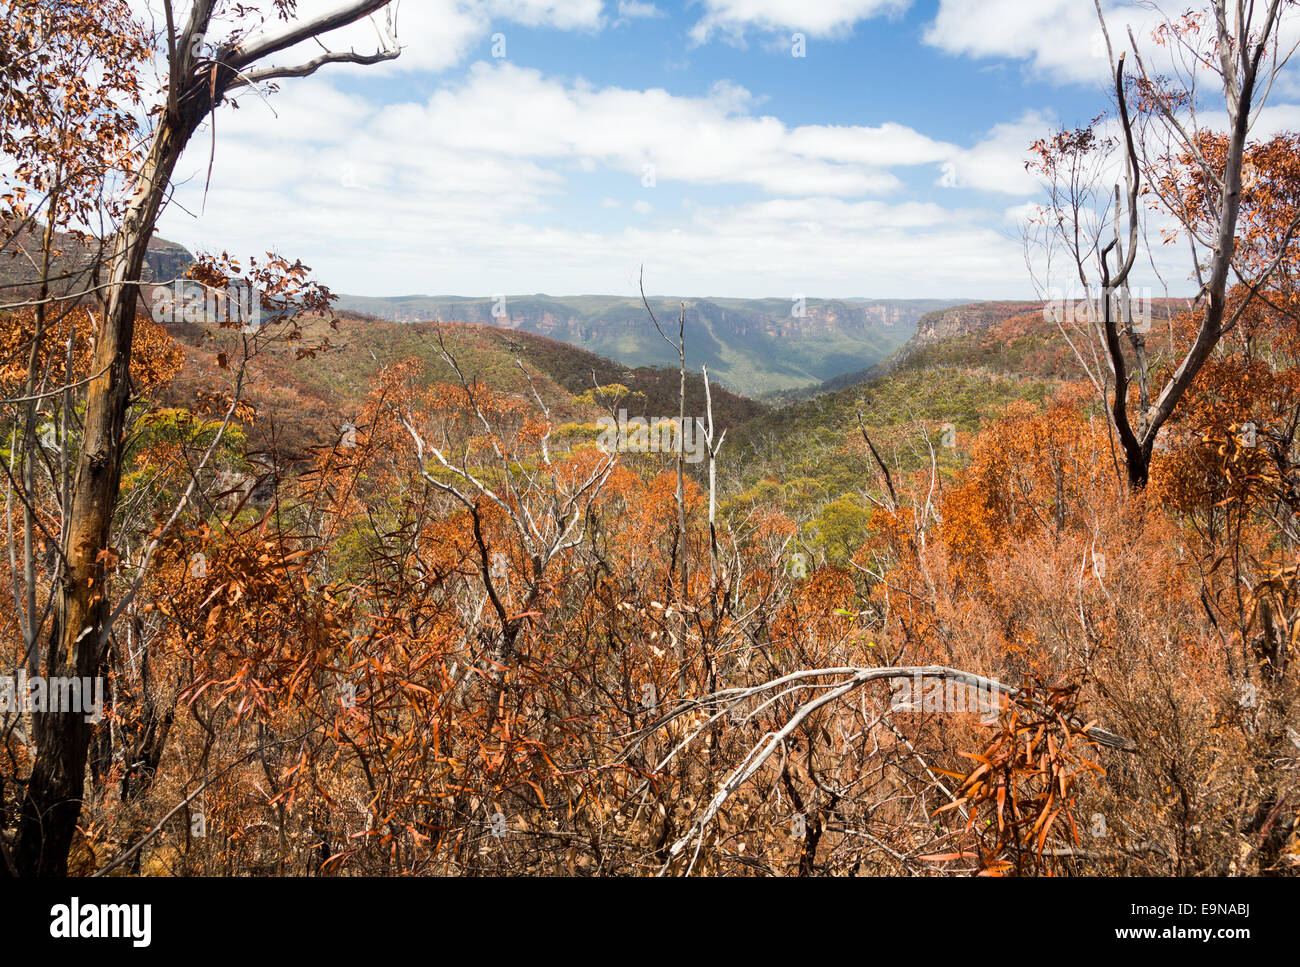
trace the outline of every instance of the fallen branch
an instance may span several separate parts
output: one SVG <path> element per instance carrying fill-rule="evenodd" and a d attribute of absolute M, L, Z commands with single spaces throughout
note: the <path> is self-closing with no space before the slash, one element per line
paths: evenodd
<path fill-rule="evenodd" d="M 702 697 L 683 701 L 640 732 L 626 752 L 632 752 L 645 737 L 684 715 L 697 710 L 715 708 L 719 709 L 669 752 L 659 764 L 660 769 L 722 715 L 742 702 L 802 682 L 824 678 L 834 678 L 839 680 L 811 686 L 828 690 L 801 705 L 778 730 L 769 732 L 722 784 L 685 833 L 673 843 L 659 875 L 663 875 L 694 840 L 695 851 L 685 872 L 690 874 L 703 843 L 703 832 L 731 795 L 761 768 L 797 727 L 817 711 L 871 682 L 904 679 L 937 679 L 957 682 L 980 690 L 999 693 L 1014 699 L 1022 695 L 1022 690 L 995 680 L 946 666 L 906 666 L 866 668 L 848 666 L 797 671 L 755 686 L 723 689 Z M 1069 722 L 1097 745 L 1128 752 L 1137 751 L 1136 741 L 1078 721 Z"/>

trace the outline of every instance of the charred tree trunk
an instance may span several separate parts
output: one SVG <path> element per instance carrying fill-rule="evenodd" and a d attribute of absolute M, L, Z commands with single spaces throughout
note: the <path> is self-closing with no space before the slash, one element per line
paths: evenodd
<path fill-rule="evenodd" d="M 224 44 L 207 58 L 199 53 L 213 16 L 216 0 L 196 0 L 180 36 L 174 34 L 168 6 L 169 83 L 166 108 L 160 114 L 148 154 L 135 176 L 133 190 L 111 248 L 107 297 L 96 338 L 87 395 L 83 443 L 73 480 L 64 539 L 64 560 L 53 593 L 52 623 L 47 652 L 46 676 L 92 678 L 102 665 L 109 633 L 108 558 L 113 514 L 119 492 L 127 412 L 131 396 L 130 363 L 142 266 L 176 163 L 196 129 L 231 88 L 282 78 L 307 76 L 325 64 L 343 62 L 371 64 L 399 56 L 397 48 L 363 56 L 353 52 L 326 53 L 302 65 L 251 70 L 257 61 L 373 13 L 390 0 L 356 0 L 312 19 L 297 22 L 246 44 Z M 21 810 L 13 863 L 21 876 L 65 876 L 68 852 L 79 820 L 92 727 L 84 714 L 63 711 L 47 714 Z"/>
<path fill-rule="evenodd" d="M 109 297 L 96 339 L 86 406 L 84 441 L 75 472 L 63 564 L 55 595 L 46 664 L 46 677 L 93 678 L 101 668 L 108 628 L 108 568 L 103 552 L 108 549 L 113 512 L 119 490 L 126 416 L 131 394 L 129 366 L 135 323 L 140 275 L 163 197 L 183 148 L 214 102 L 201 89 L 191 86 L 190 97 L 162 116 L 111 253 Z M 22 807 L 15 859 L 20 876 L 66 876 L 67 856 L 79 818 L 92 725 L 80 712 L 49 712 Z"/>

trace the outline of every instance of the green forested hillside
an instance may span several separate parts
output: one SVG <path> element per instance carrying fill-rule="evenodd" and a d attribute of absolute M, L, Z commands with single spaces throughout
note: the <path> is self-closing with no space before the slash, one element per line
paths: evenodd
<path fill-rule="evenodd" d="M 319 318 L 303 326 L 303 339 L 292 344 L 269 344 L 250 361 L 249 398 L 255 408 L 276 422 L 259 421 L 249 436 L 257 444 L 269 446 L 295 453 L 333 439 L 338 425 L 356 416 L 385 366 L 411 358 L 423 362 L 429 382 L 456 381 L 455 373 L 443 358 L 438 339 L 440 331 L 446 351 L 456 359 L 466 378 L 531 400 L 529 376 L 557 422 L 594 419 L 603 409 L 574 399 L 598 387 L 619 384 L 632 394 L 625 403 L 632 415 L 673 416 L 678 412 L 679 373 L 673 369 L 625 366 L 573 346 L 530 333 L 467 324 L 404 324 L 344 314 L 333 326 Z M 189 337 L 185 379 L 173 389 L 176 404 L 198 387 L 216 391 L 227 374 L 217 365 L 216 348 Z M 765 407 L 714 384 L 711 395 L 717 426 L 734 428 L 766 411 Z M 696 415 L 704 413 L 703 378 L 697 371 L 688 375 L 687 412 Z M 314 358 L 297 359 L 300 346 L 313 347 Z M 189 335 L 173 327 L 179 339 Z"/>
<path fill-rule="evenodd" d="M 879 375 L 756 415 L 729 439 L 730 457 L 724 478 L 729 510 L 741 511 L 761 501 L 777 500 L 818 532 L 836 532 L 851 524 L 857 538 L 864 536 L 869 518 L 861 492 L 880 486 L 879 470 L 864 440 L 863 427 L 891 472 L 899 476 L 929 470 L 932 452 L 939 473 L 938 486 L 968 458 L 964 443 L 985 424 L 996 421 L 1013 400 L 1044 402 L 1066 383 L 1084 376 L 1058 329 L 1044 320 L 1040 308 L 1026 304 L 1019 313 L 982 314 L 979 326 L 941 331 L 937 336 L 912 342 L 878 367 Z M 853 541 L 839 540 L 846 549 Z"/>

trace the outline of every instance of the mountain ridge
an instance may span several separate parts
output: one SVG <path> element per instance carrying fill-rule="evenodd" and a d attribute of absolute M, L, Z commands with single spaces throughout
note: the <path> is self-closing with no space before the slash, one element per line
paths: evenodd
<path fill-rule="evenodd" d="M 759 397 L 769 393 L 815 387 L 828 378 L 884 360 L 909 339 L 917 322 L 927 311 L 962 304 L 959 300 L 784 299 L 776 298 L 752 299 L 650 296 L 647 301 L 664 330 L 674 337 L 684 307 L 688 367 L 696 370 L 706 364 L 715 380 L 744 396 Z M 630 365 L 674 365 L 678 360 L 656 331 L 640 298 L 601 295 L 555 296 L 540 294 L 484 297 L 367 297 L 339 295 L 338 307 L 396 321 L 452 320 L 531 332 L 574 345 Z"/>
<path fill-rule="evenodd" d="M 839 375 L 823 382 L 810 395 L 835 392 L 863 382 L 869 382 L 896 370 L 910 358 L 928 348 L 951 340 L 977 335 L 1012 317 L 1041 309 L 1044 304 L 1040 301 L 1002 301 L 963 303 L 927 313 L 919 319 L 913 336 L 889 357 L 860 370 Z"/>
<path fill-rule="evenodd" d="M 778 402 L 819 392 L 883 365 L 911 342 L 923 320 L 972 303 L 949 299 L 791 298 L 684 297 L 656 295 L 647 300 L 664 331 L 675 338 L 678 321 L 684 322 L 688 368 L 697 372 L 706 365 L 714 382 L 741 396 Z M 592 294 L 568 296 L 532 295 L 367 297 L 336 293 L 336 310 L 401 323 L 443 321 L 529 332 L 586 350 L 629 367 L 677 366 L 676 354 L 657 333 L 640 297 Z M 185 245 L 156 236 L 149 244 L 143 281 L 155 283 L 181 277 L 195 259 Z M 75 290 L 94 262 L 93 242 L 65 233 L 56 233 L 61 254 L 53 266 L 65 292 Z M 39 225 L 19 237 L 19 250 L 39 246 Z M 20 285 L 13 272 L 0 271 L 0 282 Z"/>

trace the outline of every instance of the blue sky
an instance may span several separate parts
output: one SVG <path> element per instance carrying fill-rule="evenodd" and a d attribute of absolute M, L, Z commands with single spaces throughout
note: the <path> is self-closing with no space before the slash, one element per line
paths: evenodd
<path fill-rule="evenodd" d="M 1022 220 L 1041 194 L 1023 165 L 1028 144 L 1060 123 L 1080 124 L 1106 108 L 1106 58 L 1092 0 L 702 0 L 684 3 L 605 0 L 405 0 L 397 7 L 396 32 L 403 56 L 378 68 L 330 67 L 264 98 L 249 92 L 216 117 L 217 155 L 210 192 L 202 199 L 209 139 L 203 131 L 182 161 L 177 202 L 162 218 L 162 233 L 190 246 L 253 254 L 270 249 L 305 261 L 334 290 L 358 294 L 633 293 L 642 263 L 650 292 L 692 296 L 1031 298 L 1035 291 L 1020 239 Z M 1150 10 L 1127 1 L 1103 3 L 1114 36 L 1129 24 L 1145 39 L 1153 22 Z M 383 19 L 329 35 L 330 47 L 373 48 Z M 1295 85 L 1287 81 L 1274 94 L 1276 126 L 1292 120 Z M 1160 264 L 1173 291 L 1185 290 L 1186 269 L 1169 260 Z M 299 0 L 304 14 L 330 3 Z M 806 56 L 793 56 L 799 34 Z"/>

